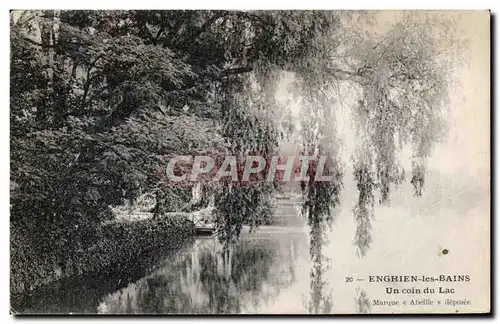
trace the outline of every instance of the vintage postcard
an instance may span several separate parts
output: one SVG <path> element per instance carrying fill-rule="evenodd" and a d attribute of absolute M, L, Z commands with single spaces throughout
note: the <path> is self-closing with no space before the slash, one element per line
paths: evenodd
<path fill-rule="evenodd" d="M 10 12 L 10 260 L 11 314 L 24 314 L 486 314 L 491 312 L 490 233 L 490 11 L 178 10 L 15 10 Z"/>

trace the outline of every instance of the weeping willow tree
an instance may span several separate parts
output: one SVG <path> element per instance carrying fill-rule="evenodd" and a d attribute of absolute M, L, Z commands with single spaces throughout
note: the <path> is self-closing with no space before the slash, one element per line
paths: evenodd
<path fill-rule="evenodd" d="M 299 125 L 301 153 L 313 157 L 308 174 L 310 179 L 301 183 L 304 199 L 303 212 L 307 217 L 310 230 L 310 253 L 312 261 L 309 311 L 313 313 L 329 313 L 332 305 L 324 275 L 330 261 L 322 252 L 327 239 L 326 233 L 341 202 L 341 195 L 345 173 L 340 158 L 340 142 L 337 135 L 336 110 L 346 108 L 338 103 L 351 100 L 356 132 L 356 149 L 352 157 L 353 176 L 357 185 L 358 197 L 353 212 L 357 225 L 354 241 L 360 256 L 366 255 L 371 243 L 371 221 L 375 214 L 375 203 L 389 204 L 392 188 L 407 180 L 413 185 L 416 196 L 422 196 L 425 182 L 425 162 L 435 144 L 444 138 L 446 131 L 445 113 L 455 64 L 460 62 L 459 54 L 465 44 L 455 32 L 455 22 L 444 14 L 418 13 L 403 13 L 400 20 L 380 35 L 368 34 L 352 26 L 376 21 L 377 14 L 334 12 L 254 12 L 258 18 L 240 24 L 240 36 L 248 48 L 242 61 L 247 73 L 221 83 L 216 92 L 220 95 L 222 136 L 228 141 L 231 154 L 244 158 L 249 155 L 269 156 L 275 153 L 281 136 L 272 111 L 280 109 L 274 96 L 277 82 L 284 72 L 293 74 L 293 91 L 302 109 Z M 274 188 L 272 184 L 262 182 L 255 186 L 243 187 L 230 183 L 222 187 L 216 199 L 218 228 L 223 242 L 234 242 L 245 223 L 255 226 L 261 225 L 271 212 L 269 197 Z M 404 145 L 409 145 L 413 153 L 411 178 L 407 179 L 398 156 Z M 332 177 L 330 181 L 319 182 L 314 180 L 321 155 L 327 157 L 323 173 Z M 367 312 L 366 297 L 363 293 L 358 301 L 361 312 Z"/>
<path fill-rule="evenodd" d="M 302 61 L 294 65 L 292 92 L 301 108 L 300 122 L 297 123 L 302 154 L 315 157 L 326 156 L 325 172 L 331 176 L 331 182 L 313 181 L 317 160 L 309 164 L 309 180 L 301 183 L 304 198 L 303 212 L 307 217 L 310 228 L 310 252 L 313 263 L 311 271 L 311 289 L 309 311 L 315 313 L 329 312 L 332 306 L 323 275 L 329 262 L 322 250 L 326 242 L 326 231 L 334 219 L 335 211 L 340 204 L 344 175 L 343 166 L 340 160 L 340 142 L 336 133 L 337 124 L 335 111 L 348 108 L 343 103 L 349 100 L 355 128 L 356 147 L 351 159 L 354 179 L 357 186 L 358 198 L 352 211 L 357 224 L 354 240 L 358 256 L 365 256 L 372 242 L 371 221 L 374 217 L 376 203 L 389 204 L 391 191 L 405 180 L 405 171 L 398 157 L 404 146 L 410 146 L 413 153 L 410 183 L 414 186 L 415 196 L 422 196 L 425 182 L 425 162 L 431 153 L 433 146 L 445 138 L 447 127 L 445 115 L 456 66 L 464 62 L 462 55 L 467 44 L 456 31 L 456 21 L 445 14 L 427 13 L 402 13 L 387 31 L 378 35 L 352 26 L 361 23 L 371 29 L 377 20 L 377 13 L 341 13 L 340 19 L 341 28 L 333 28 L 317 37 L 311 42 L 309 55 Z"/>
<path fill-rule="evenodd" d="M 307 180 L 301 181 L 301 187 L 304 199 L 302 213 L 307 216 L 307 221 L 310 228 L 310 255 L 313 263 L 310 273 L 310 297 L 308 309 L 310 313 L 330 313 L 332 302 L 327 282 L 324 278 L 324 274 L 328 267 L 330 260 L 323 254 L 323 248 L 327 241 L 327 231 L 334 219 L 334 209 L 340 205 L 340 195 L 342 188 L 343 169 L 339 159 L 338 151 L 340 143 L 337 139 L 335 127 L 336 122 L 333 109 L 324 109 L 331 106 L 331 101 L 326 92 L 330 88 L 329 77 L 305 70 L 296 74 L 297 81 L 294 85 L 302 106 L 300 127 L 301 131 L 300 141 L 301 153 L 311 158 L 307 172 Z M 317 181 L 317 175 L 321 176 L 326 175 L 331 178 L 327 181 Z"/>
<path fill-rule="evenodd" d="M 265 157 L 271 156 L 276 152 L 278 144 L 275 125 L 265 103 L 270 93 L 254 80 L 249 80 L 245 87 L 257 87 L 254 89 L 250 89 L 243 94 L 238 94 L 228 97 L 222 112 L 222 134 L 230 143 L 229 154 L 238 158 L 242 162 L 250 155 Z M 216 223 L 220 240 L 225 243 L 226 248 L 238 238 L 244 224 L 250 225 L 252 229 L 258 226 L 269 222 L 272 214 L 271 194 L 275 188 L 273 182 L 261 181 L 254 183 L 244 184 L 240 182 L 234 182 L 228 181 L 220 188 L 215 198 L 216 216 Z M 238 177 L 241 177 L 241 170 L 238 170 Z M 232 164 L 233 168 L 238 166 Z"/>
<path fill-rule="evenodd" d="M 243 161 L 249 154 L 269 158 L 278 153 L 279 139 L 285 136 L 275 118 L 280 106 L 275 95 L 282 73 L 286 71 L 296 71 L 301 68 L 308 57 L 314 54 L 314 44 L 320 35 L 326 35 L 328 31 L 340 25 L 339 13 L 314 11 L 276 11 L 262 12 L 252 12 L 260 21 L 244 24 L 243 42 L 251 49 L 247 53 L 258 53 L 257 57 L 251 64 L 251 71 L 246 78 L 240 78 L 238 83 L 232 83 L 231 87 L 225 86 L 224 99 L 221 112 L 222 136 L 226 138 L 230 144 L 230 153 L 240 157 Z M 272 216 L 271 194 L 277 187 L 277 181 L 269 182 L 264 180 L 247 186 L 241 186 L 230 183 L 222 188 L 216 199 L 217 225 L 220 239 L 230 245 L 239 235 L 243 224 L 247 224 L 254 228 L 269 221 Z"/>
<path fill-rule="evenodd" d="M 357 147 L 352 159 L 355 179 L 359 194 L 358 200 L 353 210 L 358 225 L 355 240 L 360 255 L 365 255 L 372 240 L 370 232 L 370 221 L 374 216 L 374 208 L 376 201 L 376 191 L 379 191 L 379 204 L 389 204 L 391 187 L 400 185 L 405 179 L 405 172 L 397 156 L 406 144 L 410 147 L 413 155 L 412 159 L 411 182 L 416 196 L 422 196 L 425 180 L 425 161 L 430 156 L 433 146 L 444 139 L 447 131 L 446 112 L 456 67 L 462 63 L 461 54 L 466 43 L 456 33 L 456 21 L 447 18 L 445 14 L 408 13 L 383 36 L 366 42 L 360 49 L 362 54 L 357 60 L 356 81 L 360 93 L 358 102 L 354 106 L 353 113 L 356 126 Z"/>

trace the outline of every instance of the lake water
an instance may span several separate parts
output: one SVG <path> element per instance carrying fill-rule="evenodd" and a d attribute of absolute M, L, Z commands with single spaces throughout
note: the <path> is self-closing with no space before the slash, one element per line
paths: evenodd
<path fill-rule="evenodd" d="M 248 229 L 244 229 L 239 243 L 228 252 L 224 252 L 216 237 L 199 238 L 185 244 L 180 250 L 160 261 L 154 270 L 143 277 L 109 293 L 113 284 L 120 285 L 115 278 L 107 276 L 82 278 L 37 291 L 25 304 L 24 313 L 95 313 L 108 314 L 207 313 L 228 313 L 257 312 L 295 283 L 300 276 L 308 275 L 308 269 L 300 267 L 308 262 L 308 243 L 307 228 L 293 227 L 265 226 L 255 233 L 249 233 Z"/>
<path fill-rule="evenodd" d="M 229 252 L 224 252 L 215 238 L 197 238 L 182 245 L 177 252 L 157 259 L 151 269 L 135 276 L 105 275 L 76 278 L 41 289 L 25 300 L 21 311 L 25 313 L 88 313 L 111 314 L 206 313 L 328 313 L 391 312 L 391 307 L 369 305 L 374 298 L 401 299 L 400 296 L 385 296 L 384 285 L 368 282 L 368 277 L 374 275 L 420 275 L 467 274 L 471 276 L 471 283 L 443 285 L 457 288 L 456 299 L 474 296 L 473 304 L 468 310 L 481 309 L 489 299 L 489 275 L 485 275 L 485 269 L 489 268 L 489 241 L 484 239 L 489 235 L 489 184 L 474 187 L 462 179 L 449 181 L 440 176 L 429 179 L 427 192 L 420 198 L 413 197 L 410 185 L 404 186 L 394 193 L 390 207 L 378 206 L 372 224 L 373 243 L 366 257 L 357 257 L 353 239 L 356 226 L 351 210 L 356 198 L 355 187 L 351 185 L 345 188 L 343 208 L 336 211 L 335 221 L 327 234 L 328 240 L 317 255 L 311 255 L 309 247 L 309 230 L 297 216 L 294 207 L 279 208 L 277 213 L 286 225 L 264 226 L 252 233 L 245 227 L 239 241 Z M 444 308 L 433 308 L 426 311 L 442 312 Z M 450 252 L 443 256 L 442 249 L 446 249 Z M 352 277 L 353 282 L 346 282 L 348 277 Z"/>

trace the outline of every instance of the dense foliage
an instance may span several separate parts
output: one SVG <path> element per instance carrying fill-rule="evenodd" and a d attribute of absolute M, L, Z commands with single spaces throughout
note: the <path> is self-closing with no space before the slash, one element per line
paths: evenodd
<path fill-rule="evenodd" d="M 275 142 L 269 123 L 234 101 L 249 87 L 248 74 L 254 70 L 261 80 L 267 80 L 273 67 L 284 67 L 303 57 L 314 34 L 329 22 L 325 14 L 313 12 L 304 13 L 200 11 L 50 11 L 34 12 L 13 12 L 11 16 L 11 127 L 12 221 L 36 229 L 48 246 L 54 246 L 49 237 L 60 243 L 66 241 L 66 236 L 78 234 L 69 230 L 73 225 L 90 226 L 105 217 L 108 206 L 121 204 L 124 199 L 133 200 L 142 192 L 156 192 L 158 203 L 167 203 L 173 199 L 190 200 L 189 195 L 165 186 L 164 165 L 173 154 L 199 154 L 228 151 L 243 154 L 248 147 L 270 153 Z M 237 143 L 242 137 L 235 131 L 243 126 L 233 119 L 249 125 L 245 137 L 251 144 Z M 246 97 L 239 100 L 251 105 L 263 105 L 263 99 Z M 251 193 L 253 202 L 259 197 L 259 189 L 253 188 Z M 65 230 L 58 233 L 54 227 Z M 289 33 L 291 27 L 297 30 Z"/>
<path fill-rule="evenodd" d="M 303 183 L 306 213 L 311 227 L 311 253 L 319 258 L 324 228 L 332 219 L 332 210 L 339 205 L 344 171 L 338 156 L 340 144 L 336 135 L 335 109 L 341 108 L 331 101 L 348 98 L 345 84 L 353 87 L 357 93 L 353 110 L 357 127 L 358 148 L 353 158 L 354 177 L 358 186 L 359 198 L 353 210 L 358 225 L 354 240 L 363 256 L 371 243 L 370 220 L 373 216 L 376 190 L 380 189 L 380 202 L 389 203 L 391 186 L 404 180 L 404 173 L 395 154 L 403 144 L 412 144 L 414 155 L 411 182 L 420 196 L 424 185 L 425 163 L 434 143 L 441 139 L 445 129 L 441 111 L 446 105 L 454 54 L 461 42 L 453 37 L 441 37 L 445 26 L 454 26 L 443 16 L 408 16 L 379 36 L 356 28 L 372 20 L 374 14 L 316 11 L 29 11 L 11 12 L 11 221 L 30 234 L 32 247 L 38 253 L 58 254 L 62 259 L 74 247 L 66 242 L 84 240 L 102 220 L 110 217 L 109 207 L 119 205 L 148 193 L 156 197 L 155 215 L 178 210 L 192 199 L 190 187 L 172 188 L 165 179 L 165 166 L 172 155 L 231 154 L 244 158 L 248 153 L 270 156 L 276 152 L 280 141 L 299 127 L 301 152 L 314 155 L 326 154 L 330 157 L 328 169 L 335 179 L 329 183 Z M 224 186 L 206 188 L 204 192 L 215 197 L 217 226 L 223 240 L 229 242 L 239 235 L 243 223 L 257 225 L 267 222 L 271 214 L 270 196 L 275 184 L 264 182 L 250 187 Z M 276 112 L 283 109 L 275 98 L 277 87 L 285 72 L 293 76 L 293 90 L 302 107 L 301 121 L 286 120 L 281 126 L 276 121 Z"/>

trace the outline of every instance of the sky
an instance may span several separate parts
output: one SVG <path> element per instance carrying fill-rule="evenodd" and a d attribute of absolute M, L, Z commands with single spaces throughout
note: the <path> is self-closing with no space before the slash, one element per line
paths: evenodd
<path fill-rule="evenodd" d="M 451 11 L 443 14 L 454 19 L 457 23 L 456 33 L 460 35 L 469 42 L 469 52 L 463 52 L 464 62 L 455 64 L 456 74 L 450 94 L 450 102 L 445 109 L 448 116 L 449 131 L 445 142 L 436 144 L 428 161 L 428 169 L 450 174 L 464 173 L 469 176 L 477 178 L 478 182 L 489 182 L 490 168 L 490 87 L 489 64 L 490 60 L 489 37 L 489 20 L 485 19 L 488 13 L 484 11 L 469 12 Z M 343 144 L 342 157 L 348 169 L 350 163 L 349 159 L 354 149 L 356 142 L 351 114 L 352 105 L 355 101 L 351 94 L 348 94 L 338 102 L 335 108 L 337 135 Z M 285 104 L 295 118 L 298 125 L 301 107 L 298 102 L 290 101 L 291 95 L 288 86 L 292 79 L 292 75 L 286 75 L 278 91 L 277 96 L 280 101 Z M 375 25 L 369 27 L 379 33 L 383 33 L 402 16 L 400 11 L 383 11 L 376 14 Z M 411 149 L 405 146 L 399 156 L 406 170 L 411 170 Z"/>

